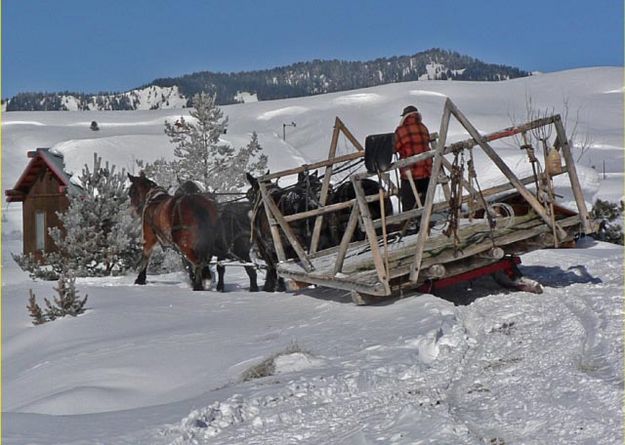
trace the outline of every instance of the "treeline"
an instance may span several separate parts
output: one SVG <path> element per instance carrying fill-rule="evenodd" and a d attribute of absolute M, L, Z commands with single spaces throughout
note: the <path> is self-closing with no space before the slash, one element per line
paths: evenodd
<path fill-rule="evenodd" d="M 527 76 L 527 72 L 509 66 L 485 63 L 474 58 L 451 51 L 439 49 L 432 49 L 410 56 L 381 58 L 366 62 L 334 60 L 314 60 L 266 70 L 232 73 L 199 72 L 178 77 L 161 78 L 139 88 L 147 88 L 151 86 L 170 87 L 177 86 L 184 97 L 191 98 L 202 91 L 216 95 L 217 104 L 221 105 L 234 103 L 237 92 L 244 91 L 257 94 L 259 100 L 270 100 L 306 96 L 369 87 L 391 83 L 417 80 L 428 73 L 428 64 L 436 79 L 451 80 L 494 81 Z M 64 92 L 60 93 L 21 93 L 11 99 L 7 105 L 7 111 L 66 110 L 63 96 L 71 96 L 76 100 L 78 109 L 121 110 L 137 109 L 137 101 L 126 93 L 100 93 L 96 95 Z M 186 106 L 190 106 L 189 98 Z"/>
<path fill-rule="evenodd" d="M 235 73 L 215 73 L 207 71 L 195 73 L 179 77 L 158 79 L 150 84 L 165 87 L 178 86 L 182 94 L 189 97 L 202 91 L 216 93 L 218 103 L 223 104 L 235 103 L 234 97 L 238 91 L 247 91 L 258 94 L 258 100 L 269 100 L 304 96 L 362 88 L 397 82 L 418 80 L 420 76 L 427 74 L 427 65 L 433 63 L 441 65 L 445 68 L 435 77 L 439 79 L 486 81 L 493 81 L 528 76 L 527 72 L 509 66 L 484 63 L 474 58 L 450 51 L 438 49 L 432 49 L 414 55 L 378 59 L 365 62 L 333 60 L 315 60 L 267 70 Z"/>
<path fill-rule="evenodd" d="M 131 99 L 128 94 L 101 92 L 95 95 L 91 94 L 64 91 L 66 92 L 52 93 L 30 92 L 20 93 L 9 100 L 6 107 L 6 111 L 69 111 L 67 99 L 71 103 L 75 103 L 78 110 L 136 110 L 136 102 Z"/>

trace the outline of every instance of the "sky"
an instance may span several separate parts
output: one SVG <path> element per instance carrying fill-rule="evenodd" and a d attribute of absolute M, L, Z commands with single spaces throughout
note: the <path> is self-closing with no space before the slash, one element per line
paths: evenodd
<path fill-rule="evenodd" d="M 315 59 L 367 60 L 398 55 L 409 55 L 435 47 L 456 51 L 487 62 L 515 66 L 525 70 L 550 72 L 579 67 L 623 65 L 623 1 L 619 0 L 526 0 L 522 2 L 475 0 L 470 2 L 446 0 L 367 0 L 355 1 L 323 0 L 311 1 L 255 0 L 2 0 L 2 63 L 1 96 L 7 98 L 24 91 L 70 91 L 92 93 L 103 91 L 127 91 L 162 77 L 170 77 L 200 71 L 234 72 L 268 68 Z"/>

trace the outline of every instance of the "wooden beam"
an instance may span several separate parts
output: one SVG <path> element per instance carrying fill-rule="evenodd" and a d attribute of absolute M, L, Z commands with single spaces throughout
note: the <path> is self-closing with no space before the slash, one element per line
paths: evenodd
<path fill-rule="evenodd" d="M 358 224 L 358 218 L 360 213 L 358 205 L 353 205 L 352 210 L 350 213 L 350 216 L 338 249 L 336 261 L 333 273 L 335 275 L 341 271 L 344 263 L 346 253 L 356 228 Z"/>
<path fill-rule="evenodd" d="M 557 115 L 554 123 L 565 162 L 574 196 L 582 223 L 584 231 L 587 235 L 594 232 L 592 226 L 579 180 L 574 161 L 563 124 L 559 115 Z"/>
<path fill-rule="evenodd" d="M 268 202 L 273 202 L 273 199 L 269 195 L 266 188 L 265 184 L 259 181 L 259 188 L 264 205 L 263 206 L 267 218 L 270 226 L 270 230 L 274 244 L 277 256 L 279 262 L 283 262 L 286 261 L 286 257 L 280 233 L 278 229 L 278 224 L 269 208 Z"/>
<path fill-rule="evenodd" d="M 380 255 L 378 244 L 377 235 L 372 223 L 372 219 L 361 183 L 356 177 L 352 177 L 352 181 L 362 220 L 369 243 L 371 252 L 378 277 L 379 282 L 383 284 L 388 293 L 390 293 L 390 288 L 388 282 L 388 277 L 382 257 Z"/>
<path fill-rule="evenodd" d="M 347 201 L 337 203 L 295 214 L 289 215 L 284 216 L 285 221 L 291 222 L 333 212 L 347 208 L 351 208 L 356 202 L 356 199 L 352 199 Z M 376 195 L 366 195 L 366 200 L 368 203 L 380 200 L 377 193 Z M 384 196 L 390 196 L 387 192 Z"/>
<path fill-rule="evenodd" d="M 269 181 L 273 179 L 291 175 L 318 168 L 339 163 L 353 160 L 364 157 L 364 151 L 362 152 L 358 151 L 353 153 L 337 157 L 332 160 L 326 160 L 317 162 L 310 164 L 305 164 L 299 167 L 294 168 L 278 172 L 272 173 L 259 177 L 257 181 Z"/>
<path fill-rule="evenodd" d="M 432 213 L 433 201 L 438 178 L 441 170 L 443 157 L 450 118 L 450 107 L 447 105 L 451 103 L 449 97 L 446 100 L 439 133 L 439 138 L 437 142 L 437 147 L 432 168 L 430 181 L 428 187 L 420 224 L 420 230 L 417 239 L 417 244 L 415 248 L 414 258 L 410 270 L 410 281 L 416 283 L 418 279 L 423 253 L 424 246 L 428 236 L 429 223 Z"/>
<path fill-rule="evenodd" d="M 350 131 L 338 117 L 336 117 L 336 120 L 339 125 L 340 130 L 341 130 L 346 137 L 354 146 L 359 152 L 363 152 L 364 154 L 364 149 L 362 146 Z"/>
<path fill-rule="evenodd" d="M 320 206 L 325 206 L 328 195 L 333 168 L 333 164 L 331 164 L 326 166 L 325 172 L 319 199 Z M 317 251 L 323 220 L 323 214 L 319 214 L 316 218 L 313 230 L 309 251 L 312 255 Z M 339 132 L 339 128 L 342 124 L 339 118 L 336 117 L 330 148 L 328 156 L 328 160 L 334 160 L 338 142 Z"/>

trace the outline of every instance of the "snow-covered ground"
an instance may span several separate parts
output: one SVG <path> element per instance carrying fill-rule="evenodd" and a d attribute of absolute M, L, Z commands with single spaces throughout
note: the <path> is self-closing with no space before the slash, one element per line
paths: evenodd
<path fill-rule="evenodd" d="M 78 289 L 89 296 L 86 314 L 33 327 L 25 309 L 30 288 L 40 298 L 52 296 L 55 282 L 32 282 L 15 264 L 8 253 L 21 251 L 21 206 L 3 205 L 2 372 L 3 444 L 416 444 L 623 444 L 623 248 L 585 240 L 575 249 L 539 251 L 523 256 L 522 272 L 544 284 L 543 295 L 503 291 L 486 278 L 442 291 L 438 296 L 420 295 L 375 306 L 356 307 L 345 292 L 311 288 L 298 293 L 249 293 L 243 270 L 228 270 L 226 293 L 192 292 L 181 274 L 150 276 L 148 286 L 132 286 L 134 276 L 77 280 Z M 589 204 L 598 197 L 614 201 L 623 198 L 623 69 L 594 67 L 496 83 L 421 81 L 311 97 L 222 107 L 231 120 L 225 139 L 237 147 L 246 144 L 252 131 L 257 131 L 273 171 L 326 158 L 335 116 L 339 116 L 361 142 L 367 134 L 393 131 L 404 105 L 417 104 L 430 130 L 437 132 L 444 98 L 449 96 L 482 133 L 525 121 L 528 96 L 537 108 L 553 107 L 560 113 L 567 101 L 570 119 L 578 121 L 577 141 L 591 140 L 590 149 L 576 152 L 581 180 Z M 129 112 L 37 112 L 3 114 L 2 189 L 12 188 L 27 163 L 26 152 L 37 147 L 52 147 L 65 154 L 67 168 L 77 171 L 97 153 L 132 172 L 135 159 L 153 160 L 172 153 L 161 123 L 189 114 L 185 109 Z M 251 367 L 275 357 L 273 375 L 245 381 Z M 510 165 L 518 165 L 519 147 L 503 144 L 496 147 Z M 458 125 L 451 125 L 451 140 L 465 138 Z M 98 121 L 100 132 L 88 130 L 91 120 Z M 282 141 L 282 123 L 298 125 L 286 128 L 286 141 Z M 341 139 L 338 151 L 348 151 L 348 144 Z M 494 180 L 484 168 L 479 177 Z"/>

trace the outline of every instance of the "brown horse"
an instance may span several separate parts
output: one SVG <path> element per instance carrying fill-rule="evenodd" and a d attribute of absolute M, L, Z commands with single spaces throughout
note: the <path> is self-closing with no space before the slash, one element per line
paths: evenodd
<path fill-rule="evenodd" d="M 177 196 L 172 196 L 164 189 L 149 179 L 141 172 L 139 176 L 128 175 L 131 182 L 129 193 L 132 207 L 142 220 L 143 236 L 143 256 L 140 266 L 140 272 L 134 284 L 146 284 L 146 271 L 152 251 L 157 242 L 166 247 L 172 247 L 180 253 L 187 265 L 194 290 L 204 290 L 203 280 L 211 278 L 209 264 L 215 248 L 215 236 L 218 216 L 216 202 L 203 194 L 184 194 Z"/>

